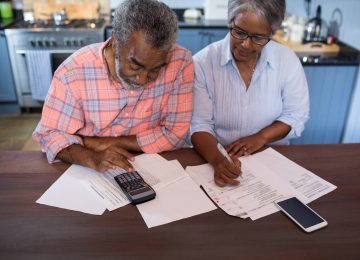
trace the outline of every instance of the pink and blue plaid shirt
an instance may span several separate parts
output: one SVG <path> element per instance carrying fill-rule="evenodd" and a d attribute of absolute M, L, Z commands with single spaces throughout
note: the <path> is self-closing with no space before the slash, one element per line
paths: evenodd
<path fill-rule="evenodd" d="M 108 42 L 88 45 L 76 52 L 61 65 L 55 73 L 44 105 L 41 119 L 32 137 L 40 143 L 42 151 L 46 152 L 49 162 L 53 162 L 58 152 L 73 144 L 84 145 L 81 136 L 111 137 L 136 135 L 138 144 L 145 153 L 156 153 L 167 150 L 171 150 L 182 147 L 189 128 L 192 112 L 192 95 L 194 80 L 194 71 L 191 54 L 188 50 L 176 45 L 169 51 L 167 64 L 160 70 L 158 78 L 154 81 L 148 83 L 141 90 L 128 90 L 119 83 L 111 79 L 103 54 L 104 49 Z"/>

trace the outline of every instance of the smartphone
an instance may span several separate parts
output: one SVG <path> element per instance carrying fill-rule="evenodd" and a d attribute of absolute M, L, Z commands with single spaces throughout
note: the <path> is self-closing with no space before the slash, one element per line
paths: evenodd
<path fill-rule="evenodd" d="M 306 232 L 311 232 L 327 226 L 328 222 L 308 206 L 300 201 L 297 197 L 292 196 L 281 199 L 277 200 L 276 199 L 275 203 L 280 209 L 283 212 L 291 219 L 300 227 Z"/>

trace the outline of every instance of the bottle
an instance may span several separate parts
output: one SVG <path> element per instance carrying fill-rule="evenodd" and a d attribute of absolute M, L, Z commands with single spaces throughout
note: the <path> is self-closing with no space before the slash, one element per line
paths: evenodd
<path fill-rule="evenodd" d="M 12 6 L 10 1 L 1 1 L 0 4 L 0 15 L 2 19 L 8 19 L 13 18 L 13 13 Z"/>
<path fill-rule="evenodd" d="M 13 12 L 14 18 L 19 19 L 23 19 L 23 0 L 12 0 Z"/>

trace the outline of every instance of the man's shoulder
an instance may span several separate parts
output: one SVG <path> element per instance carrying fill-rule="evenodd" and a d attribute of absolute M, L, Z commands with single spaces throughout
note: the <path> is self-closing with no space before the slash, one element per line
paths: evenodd
<path fill-rule="evenodd" d="M 167 73 L 167 78 L 169 78 L 169 74 L 174 81 L 176 77 L 183 72 L 184 72 L 184 69 L 190 67 L 188 66 L 193 66 L 192 56 L 191 52 L 187 49 L 181 46 L 176 44 L 170 50 L 168 54 L 168 61 L 166 65 L 166 69 L 165 73 Z M 193 70 L 193 68 L 190 69 Z"/>
<path fill-rule="evenodd" d="M 74 70 L 82 69 L 88 65 L 92 66 L 100 61 L 100 49 L 103 43 L 93 43 L 95 44 L 88 45 L 81 48 L 75 52 L 63 62 L 59 68 L 63 70 L 63 72 Z"/>
<path fill-rule="evenodd" d="M 192 55 L 190 51 L 182 46 L 176 44 L 170 49 L 169 54 L 169 63 L 174 62 L 176 62 L 180 60 L 187 61 L 191 60 L 191 57 Z"/>

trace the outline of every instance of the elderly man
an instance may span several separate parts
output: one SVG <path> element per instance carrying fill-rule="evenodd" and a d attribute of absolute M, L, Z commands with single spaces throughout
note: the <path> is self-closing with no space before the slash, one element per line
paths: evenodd
<path fill-rule="evenodd" d="M 177 17 L 168 6 L 155 0 L 126 0 L 115 11 L 112 37 L 105 42 L 86 46 L 69 57 L 56 71 L 44 105 L 41 120 L 33 135 L 34 139 L 40 142 L 42 150 L 46 152 L 49 162 L 59 159 L 66 162 L 80 164 L 103 172 L 112 168 L 121 167 L 129 171 L 133 170 L 128 160 L 133 160 L 132 152 L 156 153 L 181 147 L 188 131 L 192 112 L 192 92 L 194 80 L 194 70 L 190 51 L 175 44 L 177 33 Z"/>

